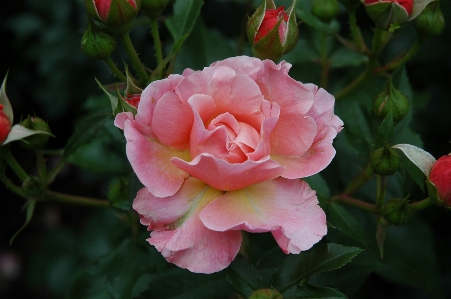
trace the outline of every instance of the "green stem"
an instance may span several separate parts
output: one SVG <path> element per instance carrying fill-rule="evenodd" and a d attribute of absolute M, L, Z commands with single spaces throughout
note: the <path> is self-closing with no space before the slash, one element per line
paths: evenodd
<path fill-rule="evenodd" d="M 142 87 L 144 87 L 147 83 L 149 81 L 149 77 L 135 50 L 131 40 L 128 32 L 122 35 L 121 34 L 121 39 L 125 47 L 127 53 L 135 70 L 139 76 Z"/>
<path fill-rule="evenodd" d="M 377 208 L 375 204 L 370 203 L 359 200 L 351 197 L 345 194 L 340 194 L 342 195 L 337 195 L 332 197 L 331 200 L 333 202 L 341 203 L 356 207 L 365 211 L 372 212 L 370 213 L 375 213 L 377 212 Z"/>
<path fill-rule="evenodd" d="M 158 27 L 158 23 L 156 18 L 152 19 L 151 20 L 151 29 L 153 37 L 154 45 L 157 61 L 157 65 L 158 65 L 162 62 L 163 58 L 161 41 L 160 39 Z"/>
<path fill-rule="evenodd" d="M 0 181 L 9 189 L 18 195 L 22 197 L 26 197 L 25 196 L 22 192 L 21 188 L 13 184 L 4 174 L 0 175 Z"/>
<path fill-rule="evenodd" d="M 104 59 L 104 61 L 116 77 L 123 82 L 126 82 L 126 78 L 124 74 L 120 71 L 111 59 L 112 58 L 108 57 Z"/>
<path fill-rule="evenodd" d="M 61 158 L 56 165 L 49 173 L 47 177 L 47 185 L 51 184 L 55 179 L 57 174 L 59 173 L 65 164 L 66 163 L 66 159 L 63 157 L 61 157 Z"/>
<path fill-rule="evenodd" d="M 360 173 L 349 183 L 344 192 L 344 194 L 351 195 L 372 178 L 373 172 L 371 167 L 369 163 L 368 163 Z"/>
<path fill-rule="evenodd" d="M 415 212 L 429 207 L 435 204 L 433 202 L 429 197 L 420 201 L 409 204 L 409 206 L 412 212 Z"/>
<path fill-rule="evenodd" d="M 356 15 L 356 9 L 352 10 L 350 10 L 348 14 L 349 16 L 349 23 L 352 37 L 354 42 L 357 46 L 360 52 L 366 53 L 369 52 L 369 51 L 364 40 L 360 29 L 357 24 Z"/>
<path fill-rule="evenodd" d="M 12 154 L 9 149 L 6 149 L 4 157 L 5 159 L 11 168 L 20 180 L 23 181 L 29 176 L 17 161 Z"/>
<path fill-rule="evenodd" d="M 376 183 L 377 187 L 376 194 L 376 205 L 378 209 L 381 208 L 385 201 L 387 185 L 387 177 L 385 176 L 377 175 Z"/>
<path fill-rule="evenodd" d="M 47 169 L 43 153 L 41 149 L 37 149 L 39 150 L 36 150 L 37 160 L 37 166 L 39 175 L 41 179 L 45 182 L 47 179 Z"/>
<path fill-rule="evenodd" d="M 108 200 L 102 200 L 93 198 L 78 196 L 70 195 L 49 190 L 46 190 L 41 200 L 55 201 L 56 202 L 73 204 L 92 207 L 99 207 L 106 208 L 110 206 Z"/>
<path fill-rule="evenodd" d="M 416 42 L 415 42 L 413 46 L 406 52 L 399 56 L 389 63 L 384 66 L 375 69 L 374 72 L 377 73 L 381 73 L 387 71 L 391 71 L 396 69 L 403 65 L 411 59 L 415 54 L 419 48 L 420 43 Z"/>

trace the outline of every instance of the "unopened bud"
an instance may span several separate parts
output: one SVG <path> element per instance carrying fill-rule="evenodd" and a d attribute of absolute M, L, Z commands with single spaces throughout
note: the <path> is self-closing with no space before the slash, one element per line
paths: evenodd
<path fill-rule="evenodd" d="M 373 21 L 376 24 L 380 27 L 386 29 L 390 28 L 393 25 L 399 25 L 407 21 L 412 13 L 413 7 L 413 0 L 365 0 L 365 9 L 367 13 Z"/>
<path fill-rule="evenodd" d="M 391 79 L 389 79 L 388 87 L 377 96 L 374 102 L 373 109 L 378 116 L 383 119 L 387 116 L 390 110 L 392 111 L 393 121 L 396 123 L 402 120 L 408 112 L 409 108 L 409 104 L 407 96 L 393 86 Z"/>
<path fill-rule="evenodd" d="M 252 47 L 254 55 L 261 59 L 270 59 L 276 62 L 285 54 L 291 51 L 296 46 L 299 36 L 298 26 L 294 8 L 297 0 L 294 0 L 292 4 L 287 11 L 284 11 L 284 6 L 277 8 L 272 0 L 263 0 L 263 3 L 249 19 L 247 26 L 247 35 Z"/>
<path fill-rule="evenodd" d="M 388 200 L 383 207 L 382 210 L 383 217 L 390 223 L 398 226 L 406 223 L 410 220 L 412 213 L 411 209 L 408 202 L 408 197 L 404 198 L 396 198 Z"/>
<path fill-rule="evenodd" d="M 418 33 L 424 37 L 429 37 L 441 34 L 443 30 L 445 25 L 444 21 L 444 17 L 438 2 L 433 2 L 428 5 L 417 17 L 414 22 L 414 26 Z"/>
<path fill-rule="evenodd" d="M 149 18 L 154 19 L 158 17 L 166 6 L 170 1 L 171 0 L 142 0 L 141 8 Z"/>
<path fill-rule="evenodd" d="M 24 148 L 33 150 L 39 148 L 43 146 L 48 142 L 50 135 L 48 134 L 34 134 L 23 139 L 24 142 L 20 143 Z M 45 121 L 40 118 L 36 117 L 31 117 L 31 116 L 20 122 L 22 126 L 35 131 L 41 131 L 51 133 L 50 129 L 48 125 Z"/>
<path fill-rule="evenodd" d="M 400 157 L 393 148 L 390 148 L 386 143 L 385 146 L 374 151 L 371 156 L 370 163 L 374 173 L 384 176 L 392 175 L 398 169 L 400 162 Z"/>
<path fill-rule="evenodd" d="M 95 59 L 105 59 L 109 57 L 114 50 L 116 46 L 116 42 L 112 36 L 106 32 L 97 27 L 91 22 L 90 22 L 87 29 L 82 38 L 81 45 L 82 51 L 88 56 Z"/>
<path fill-rule="evenodd" d="M 0 104 L 0 144 L 2 144 L 6 139 L 8 135 L 11 130 L 11 123 L 8 117 L 4 112 L 3 109 L 4 105 Z"/>
<path fill-rule="evenodd" d="M 339 4 L 337 0 L 314 0 L 312 3 L 311 9 L 311 13 L 322 21 L 328 23 L 329 23 L 338 15 L 340 8 L 339 9 Z"/>
<path fill-rule="evenodd" d="M 451 207 L 451 154 L 442 157 L 438 159 L 432 167 L 429 176 L 429 180 L 433 185 L 436 189 L 436 194 L 441 204 L 446 206 Z"/>

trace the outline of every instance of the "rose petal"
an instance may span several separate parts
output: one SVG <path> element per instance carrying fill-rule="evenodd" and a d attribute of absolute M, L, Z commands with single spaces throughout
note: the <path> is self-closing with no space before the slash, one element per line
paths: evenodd
<path fill-rule="evenodd" d="M 153 135 L 151 129 L 152 120 L 155 106 L 160 99 L 166 92 L 174 90 L 177 85 L 183 80 L 183 76 L 177 75 L 169 75 L 166 79 L 154 81 L 147 86 L 142 92 L 135 119 L 139 127 L 140 132 L 147 136 L 152 137 Z"/>
<path fill-rule="evenodd" d="M 239 250 L 241 242 L 241 235 L 240 231 L 218 232 L 207 229 L 199 219 L 199 213 L 207 204 L 222 193 L 210 187 L 204 183 L 194 178 L 188 178 L 177 193 L 170 197 L 162 199 L 154 196 L 145 189 L 140 190 L 133 204 L 133 208 L 137 210 L 140 215 L 142 223 L 148 225 L 153 231 L 148 241 L 157 248 L 168 261 L 193 272 L 204 273 L 211 273 L 219 271 L 227 267 L 235 257 Z"/>
<path fill-rule="evenodd" d="M 182 159 L 190 160 L 189 152 L 176 150 L 160 144 L 157 140 L 143 136 L 134 126 L 130 120 L 126 120 L 124 124 L 124 134 L 127 141 L 126 148 L 127 156 L 134 171 L 143 185 L 147 187 L 152 194 L 159 197 L 163 197 L 172 195 L 177 192 L 184 180 L 189 174 L 173 165 L 170 161 L 172 157 L 178 157 Z"/>
<path fill-rule="evenodd" d="M 327 229 L 325 213 L 318 205 L 316 194 L 306 182 L 298 180 L 290 180 L 282 178 L 256 184 L 240 190 L 227 192 L 210 203 L 200 214 L 200 218 L 207 228 L 218 231 L 243 230 L 251 232 L 263 232 L 272 231 L 279 245 L 285 253 L 297 253 L 309 249 L 327 233 Z"/>
<path fill-rule="evenodd" d="M 197 178 L 205 182 L 214 188 L 220 190 L 237 190 L 251 185 L 260 182 L 272 179 L 278 177 L 284 170 L 279 164 L 271 160 L 267 157 L 258 161 L 254 161 L 248 160 L 239 164 L 233 164 L 215 157 L 209 154 L 201 154 L 190 162 L 183 161 L 182 159 L 174 158 L 170 161 L 177 167 L 187 172 L 192 176 Z"/>

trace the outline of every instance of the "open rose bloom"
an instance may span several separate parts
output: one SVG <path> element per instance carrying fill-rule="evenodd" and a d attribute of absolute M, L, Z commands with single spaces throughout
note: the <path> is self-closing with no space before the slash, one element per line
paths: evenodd
<path fill-rule="evenodd" d="M 307 250 L 327 233 L 325 213 L 318 205 L 316 194 L 307 183 L 299 179 L 318 173 L 330 163 L 336 153 L 331 143 L 344 124 L 334 113 L 334 97 L 313 84 L 302 84 L 287 75 L 291 65 L 283 61 L 277 65 L 271 61 L 241 56 L 216 62 L 200 71 L 185 70 L 182 75 L 171 75 L 166 79 L 153 82 L 143 91 L 135 117 L 129 112 L 117 114 L 115 125 L 124 130 L 128 158 L 136 174 L 144 186 L 137 195 L 132 207 L 140 214 L 142 224 L 152 231 L 148 241 L 157 248 L 168 261 L 193 272 L 212 273 L 226 268 L 238 253 L 241 243 L 241 230 L 252 232 L 271 232 L 284 253 L 297 253 Z"/>

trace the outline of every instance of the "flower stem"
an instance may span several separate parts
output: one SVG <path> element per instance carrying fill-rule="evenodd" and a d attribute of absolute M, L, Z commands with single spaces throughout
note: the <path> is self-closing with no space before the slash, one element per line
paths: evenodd
<path fill-rule="evenodd" d="M 121 35 L 121 39 L 125 47 L 127 53 L 135 70 L 139 76 L 142 87 L 144 87 L 147 83 L 149 81 L 149 77 L 135 50 L 134 48 L 128 32 L 126 33 Z"/>
<path fill-rule="evenodd" d="M 113 73 L 115 77 L 116 77 L 123 82 L 126 82 L 126 78 L 124 74 L 120 71 L 111 59 L 112 58 L 108 57 L 104 59 L 104 61 Z"/>
<path fill-rule="evenodd" d="M 395 59 L 384 66 L 375 69 L 374 72 L 377 73 L 381 73 L 385 71 L 391 71 L 396 69 L 403 65 L 413 57 L 419 48 L 419 44 L 417 40 L 409 50 L 396 58 Z"/>
<path fill-rule="evenodd" d="M 41 200 L 46 200 L 64 203 L 74 204 L 79 205 L 93 207 L 99 207 L 106 208 L 110 206 L 108 200 L 103 200 L 86 197 L 71 195 L 66 194 L 53 191 L 49 190 L 46 190 Z"/>
<path fill-rule="evenodd" d="M 342 195 L 336 195 L 331 198 L 332 203 L 333 202 L 342 203 L 359 208 L 366 211 L 373 213 L 377 213 L 377 208 L 375 204 L 370 203 L 359 200 L 351 197 L 345 194 L 340 194 Z"/>
<path fill-rule="evenodd" d="M 63 157 L 61 157 L 61 158 L 56 165 L 49 173 L 47 177 L 47 185 L 51 184 L 55 179 L 57 174 L 59 173 L 65 164 L 66 163 L 66 159 Z"/>
<path fill-rule="evenodd" d="M 377 187 L 376 194 L 376 205 L 378 209 L 382 207 L 385 201 L 387 185 L 387 177 L 385 176 L 377 175 L 376 180 Z"/>
<path fill-rule="evenodd" d="M 13 184 L 4 174 L 0 174 L 0 181 L 9 189 L 18 195 L 22 197 L 25 197 L 23 193 L 22 192 L 21 188 Z"/>
<path fill-rule="evenodd" d="M 36 150 L 37 160 L 37 165 L 39 176 L 43 181 L 46 181 L 47 179 L 47 169 L 43 153 L 41 149 L 37 149 L 39 150 Z"/>
<path fill-rule="evenodd" d="M 23 181 L 29 176 L 17 161 L 12 154 L 9 149 L 6 149 L 4 157 L 5 159 L 11 168 L 20 180 Z"/>
<path fill-rule="evenodd" d="M 157 61 L 157 65 L 158 65 L 162 62 L 163 58 L 161 41 L 160 39 L 158 27 L 158 23 L 156 18 L 152 18 L 151 21 L 151 29 L 153 37 L 154 45 Z"/>
<path fill-rule="evenodd" d="M 426 198 L 420 201 L 409 204 L 409 206 L 412 212 L 415 212 L 429 207 L 435 204 L 433 202 L 429 197 Z"/>
<path fill-rule="evenodd" d="M 360 52 L 369 52 L 364 40 L 360 29 L 357 24 L 356 15 L 356 9 L 354 9 L 349 11 L 348 16 L 349 14 L 349 23 L 352 37 L 354 42 L 357 46 Z"/>
<path fill-rule="evenodd" d="M 327 55 L 327 42 L 328 34 L 322 31 L 321 36 L 321 57 L 320 61 L 322 70 L 321 73 L 320 86 L 325 89 L 329 88 L 328 87 L 329 76 L 330 64 Z"/>

